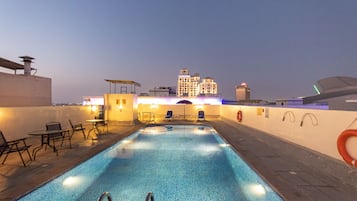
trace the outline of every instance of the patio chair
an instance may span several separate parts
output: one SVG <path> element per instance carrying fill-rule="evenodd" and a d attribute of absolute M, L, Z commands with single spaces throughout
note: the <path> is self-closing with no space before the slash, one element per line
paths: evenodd
<path fill-rule="evenodd" d="M 170 120 L 168 121 L 172 120 L 173 116 L 173 111 L 172 110 L 168 110 L 165 117 L 165 120 Z"/>
<path fill-rule="evenodd" d="M 204 111 L 198 111 L 198 116 L 197 120 L 200 121 L 204 121 L 205 120 L 205 116 Z"/>
<path fill-rule="evenodd" d="M 24 166 L 26 166 L 26 164 L 23 158 L 22 153 L 25 151 L 27 151 L 29 158 L 32 162 L 31 154 L 30 156 L 29 147 L 30 149 L 31 145 L 27 145 L 25 141 L 26 138 L 16 139 L 18 140 L 7 141 L 4 136 L 1 130 L 0 131 L 0 158 L 3 154 L 7 154 L 6 155 L 2 163 L 3 164 L 4 164 L 7 158 L 10 153 L 18 152 Z"/>
<path fill-rule="evenodd" d="M 68 120 L 70 125 L 72 129 L 72 137 L 74 133 L 78 131 L 81 131 L 83 134 L 85 140 L 86 138 L 85 129 L 82 124 L 82 123 L 77 124 L 73 124 L 71 120 L 70 119 Z"/>
<path fill-rule="evenodd" d="M 49 131 L 60 131 L 57 133 L 55 133 L 48 135 L 48 144 L 49 146 L 52 140 L 52 144 L 54 152 L 56 152 L 56 155 L 58 155 L 58 153 L 55 142 L 57 141 L 61 141 L 61 146 L 63 146 L 64 139 L 69 141 L 69 147 L 72 148 L 71 145 L 71 138 L 72 136 L 68 130 L 62 130 L 61 124 L 58 122 L 50 122 L 46 124 L 46 130 Z"/>

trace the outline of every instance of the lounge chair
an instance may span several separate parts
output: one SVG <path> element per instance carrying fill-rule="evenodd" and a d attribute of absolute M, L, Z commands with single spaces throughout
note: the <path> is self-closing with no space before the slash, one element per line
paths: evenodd
<path fill-rule="evenodd" d="M 6 140 L 1 130 L 0 131 L 0 158 L 3 154 L 7 154 L 6 155 L 2 163 L 3 164 L 4 164 L 7 158 L 10 153 L 18 152 L 24 166 L 26 166 L 26 164 L 23 159 L 22 154 L 25 151 L 27 151 L 28 155 L 30 160 L 32 160 L 31 156 L 29 152 L 29 147 L 30 149 L 31 145 L 27 145 L 25 141 L 26 138 L 16 139 L 18 140 L 6 141 Z"/>
<path fill-rule="evenodd" d="M 58 122 L 50 122 L 46 124 L 46 130 L 51 131 L 60 131 L 57 133 L 58 132 L 48 135 L 48 143 L 50 146 L 51 140 L 53 144 L 52 144 L 54 152 L 56 152 L 56 155 L 58 155 L 58 151 L 55 144 L 56 141 L 61 141 L 61 147 L 63 144 L 64 140 L 68 140 L 69 142 L 69 147 L 72 148 L 71 145 L 71 139 L 72 135 L 70 134 L 69 130 L 62 130 L 61 124 Z"/>
<path fill-rule="evenodd" d="M 204 121 L 205 120 L 205 116 L 204 111 L 198 111 L 198 116 L 197 121 Z"/>
<path fill-rule="evenodd" d="M 172 110 L 168 110 L 165 117 L 165 120 L 170 120 L 168 121 L 172 120 L 173 116 L 173 111 Z"/>
<path fill-rule="evenodd" d="M 72 129 L 72 137 L 74 133 L 78 131 L 81 131 L 83 134 L 85 140 L 86 138 L 85 129 L 82 124 L 82 123 L 77 124 L 73 124 L 71 120 L 69 120 L 69 123 Z"/>

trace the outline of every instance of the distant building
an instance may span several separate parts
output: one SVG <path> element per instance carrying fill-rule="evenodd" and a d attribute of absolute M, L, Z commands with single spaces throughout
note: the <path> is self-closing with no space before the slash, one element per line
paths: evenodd
<path fill-rule="evenodd" d="M 205 96 L 216 96 L 217 94 L 217 83 L 211 77 L 207 77 L 201 80 L 203 81 L 199 84 L 199 94 Z"/>
<path fill-rule="evenodd" d="M 246 101 L 250 100 L 250 89 L 244 81 L 240 86 L 236 86 L 236 97 L 237 101 Z"/>
<path fill-rule="evenodd" d="M 186 68 L 182 68 L 178 76 L 177 92 L 177 96 L 180 97 L 185 97 L 208 96 L 217 96 L 218 92 L 217 87 L 217 83 L 214 82 L 213 78 L 205 77 L 201 83 L 201 80 L 200 75 L 197 73 L 191 76 L 189 70 Z"/>
<path fill-rule="evenodd" d="M 177 95 L 177 96 L 182 97 L 190 97 L 197 96 L 198 94 L 198 84 L 200 80 L 199 74 L 195 74 L 194 76 L 191 76 L 189 70 L 186 68 L 182 68 L 184 69 L 181 69 L 179 74 L 178 76 Z"/>
<path fill-rule="evenodd" d="M 162 87 L 156 87 L 153 89 L 149 90 L 149 92 L 148 96 L 176 96 L 176 92 L 174 88 L 175 87 L 164 87 L 160 86 Z"/>
<path fill-rule="evenodd" d="M 24 56 L 20 59 L 23 59 L 24 64 L 20 64 L 0 57 L 0 67 L 1 67 L 7 70 L 13 70 L 15 74 L 0 72 L 0 107 L 8 107 L 31 106 L 47 106 L 52 105 L 52 100 L 51 79 L 39 76 L 31 75 L 32 70 L 37 70 L 31 67 L 32 60 L 35 59 L 28 56 Z M 18 74 L 18 70 L 23 70 L 24 74 Z"/>
<path fill-rule="evenodd" d="M 299 105 L 303 105 L 303 99 L 301 98 L 292 98 L 290 99 L 276 99 L 275 102 L 277 106 L 288 106 L 295 105 L 293 106 Z"/>

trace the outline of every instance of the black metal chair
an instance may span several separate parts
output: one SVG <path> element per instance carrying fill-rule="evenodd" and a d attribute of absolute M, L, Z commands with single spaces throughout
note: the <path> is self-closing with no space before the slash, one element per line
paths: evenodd
<path fill-rule="evenodd" d="M 77 124 L 73 124 L 71 120 L 68 120 L 70 125 L 72 129 L 72 137 L 74 133 L 78 131 L 81 131 L 83 134 L 85 140 L 86 138 L 85 129 L 82 124 L 82 123 Z"/>
<path fill-rule="evenodd" d="M 58 151 L 55 144 L 56 141 L 61 141 L 61 146 L 63 146 L 64 139 L 69 141 L 69 147 L 72 148 L 71 145 L 71 140 L 72 136 L 69 131 L 70 130 L 62 130 L 61 124 L 58 122 L 50 122 L 46 124 L 46 130 L 51 131 L 60 131 L 57 133 L 58 132 L 48 135 L 47 141 L 48 139 L 48 144 L 49 146 L 51 142 L 54 143 L 50 146 L 53 146 L 53 150 L 57 153 L 55 154 L 58 155 Z"/>
<path fill-rule="evenodd" d="M 4 164 L 7 158 L 10 153 L 18 152 L 24 166 L 26 166 L 26 164 L 23 158 L 22 153 L 25 151 L 27 151 L 28 155 L 30 160 L 32 160 L 29 150 L 29 148 L 32 146 L 25 143 L 26 138 L 16 139 L 18 140 L 7 141 L 4 136 L 1 130 L 0 131 L 0 158 L 3 154 L 7 154 L 6 155 L 2 163 L 3 164 Z"/>

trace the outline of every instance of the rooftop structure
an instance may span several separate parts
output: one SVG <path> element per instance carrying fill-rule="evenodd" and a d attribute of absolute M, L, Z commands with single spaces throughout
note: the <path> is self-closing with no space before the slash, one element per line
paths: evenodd
<path fill-rule="evenodd" d="M 357 111 L 357 78 L 349 77 L 335 76 L 337 77 L 330 77 L 319 80 L 314 86 L 315 92 L 316 90 L 317 95 L 303 98 L 303 104 L 327 102 L 329 106 L 329 109 L 334 110 L 346 110 Z"/>
<path fill-rule="evenodd" d="M 0 57 L 0 67 L 6 68 L 14 71 L 14 74 L 0 72 L 0 107 L 27 106 L 43 106 L 52 105 L 52 86 L 51 79 L 43 77 L 31 75 L 31 71 L 36 69 L 31 67 L 31 65 L 33 58 L 29 56 L 22 56 L 24 64 L 20 64 Z M 17 74 L 17 70 L 24 70 L 24 74 Z"/>
<path fill-rule="evenodd" d="M 162 87 L 156 87 L 153 89 L 149 90 L 149 94 L 147 95 L 152 96 L 176 96 L 176 92 L 174 88 L 175 87 L 164 87 L 160 86 Z"/>
<path fill-rule="evenodd" d="M 129 80 L 113 80 L 105 79 L 105 81 L 109 82 L 109 93 L 112 93 L 112 84 L 114 84 L 113 91 L 113 93 L 117 93 L 117 87 L 118 83 L 120 87 L 119 90 L 120 90 L 119 93 L 128 93 L 128 85 L 130 86 L 130 91 L 129 93 L 136 94 L 135 87 L 141 87 L 141 84 L 137 82 Z"/>
<path fill-rule="evenodd" d="M 24 59 L 23 60 L 24 64 L 20 64 L 13 61 L 8 60 L 4 58 L 0 57 L 0 67 L 6 68 L 7 69 L 14 70 L 14 74 L 17 74 L 17 70 L 22 70 L 26 71 L 23 73 L 26 75 L 30 75 L 31 71 L 32 70 L 36 70 L 36 69 L 31 67 L 32 60 L 34 59 L 34 58 L 27 56 L 21 56 L 20 58 Z"/>

